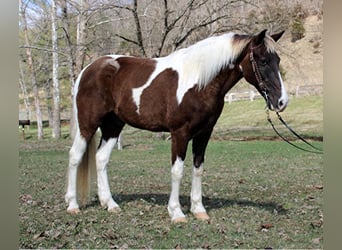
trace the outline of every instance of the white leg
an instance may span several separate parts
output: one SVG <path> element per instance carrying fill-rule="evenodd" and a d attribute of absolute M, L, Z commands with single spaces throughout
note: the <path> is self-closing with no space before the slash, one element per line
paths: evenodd
<path fill-rule="evenodd" d="M 115 212 L 119 210 L 119 206 L 118 205 L 113 199 L 110 191 L 107 173 L 107 164 L 109 161 L 111 153 L 117 141 L 117 138 L 112 138 L 107 141 L 102 140 L 101 145 L 96 154 L 97 179 L 98 189 L 98 194 L 101 205 L 108 208 L 108 211 L 112 211 Z"/>
<path fill-rule="evenodd" d="M 120 133 L 118 139 L 118 144 L 117 142 L 118 146 L 118 150 L 122 150 L 122 133 Z"/>
<path fill-rule="evenodd" d="M 172 188 L 168 205 L 168 211 L 172 221 L 175 222 L 184 222 L 186 221 L 185 216 L 181 210 L 181 208 L 179 200 L 179 195 L 180 185 L 183 174 L 184 164 L 183 160 L 179 157 L 178 156 L 172 167 L 171 172 L 172 184 Z"/>
<path fill-rule="evenodd" d="M 201 164 L 199 168 L 193 167 L 192 178 L 192 184 L 191 193 L 190 198 L 191 196 L 191 207 L 190 211 L 194 214 L 195 217 L 202 220 L 206 220 L 210 218 L 208 216 L 204 207 L 202 203 L 202 180 L 203 168 L 203 164 Z"/>
<path fill-rule="evenodd" d="M 77 202 L 77 188 L 76 184 L 77 180 L 77 169 L 82 159 L 82 158 L 87 146 L 87 144 L 85 140 L 80 134 L 78 130 L 77 130 L 73 144 L 69 152 L 69 157 L 68 178 L 67 191 L 65 196 L 65 200 L 69 206 L 68 205 L 67 211 L 70 213 L 78 213 L 79 211 L 79 206 Z"/>

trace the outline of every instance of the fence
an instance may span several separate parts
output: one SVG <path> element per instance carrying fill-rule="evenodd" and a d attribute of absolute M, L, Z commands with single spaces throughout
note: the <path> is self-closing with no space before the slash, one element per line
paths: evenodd
<path fill-rule="evenodd" d="M 314 95 L 322 95 L 323 93 L 323 84 L 312 84 L 310 85 L 304 85 L 298 86 L 296 87 L 294 92 L 290 92 L 289 94 L 292 94 L 296 96 L 294 97 L 300 97 Z M 252 101 L 258 98 L 262 98 L 260 94 L 257 91 L 253 90 L 248 90 L 250 91 L 230 92 L 225 96 L 225 102 L 232 103 L 230 102 L 237 101 L 248 100 Z"/>
<path fill-rule="evenodd" d="M 252 101 L 257 98 L 261 98 L 261 95 L 257 92 L 253 90 L 249 90 L 251 91 L 237 92 L 228 93 L 225 97 L 225 102 L 231 103 L 231 102 L 235 101 L 248 100 Z"/>
<path fill-rule="evenodd" d="M 297 86 L 296 89 L 295 96 L 298 97 L 304 96 L 317 95 L 322 95 L 323 93 L 323 84 L 313 84 L 311 85 L 307 85 Z"/>

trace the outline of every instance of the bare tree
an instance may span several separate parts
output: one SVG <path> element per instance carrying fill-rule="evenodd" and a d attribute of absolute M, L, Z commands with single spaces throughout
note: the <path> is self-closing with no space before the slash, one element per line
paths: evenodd
<path fill-rule="evenodd" d="M 59 2 L 62 9 L 62 25 L 65 39 L 66 43 L 67 59 L 67 64 L 69 75 L 69 79 L 71 87 L 71 91 L 70 100 L 72 108 L 70 112 L 70 121 L 69 134 L 73 139 L 76 131 L 75 122 L 76 117 L 74 117 L 73 107 L 74 103 L 73 102 L 75 90 L 75 83 L 77 76 L 81 71 L 85 65 L 86 61 L 86 54 L 89 47 L 87 43 L 87 33 L 88 35 L 87 23 L 90 17 L 89 14 L 89 7 L 90 5 L 87 0 L 63 0 Z M 75 44 L 72 40 L 73 35 L 70 26 L 69 8 L 71 5 L 77 13 L 76 32 L 76 39 Z"/>
<path fill-rule="evenodd" d="M 52 137 L 55 139 L 59 139 L 61 134 L 60 125 L 60 95 L 59 84 L 58 73 L 59 69 L 58 54 L 58 40 L 57 27 L 56 23 L 57 8 L 55 0 L 51 0 L 51 23 L 52 45 L 52 58 L 53 62 L 52 69 L 52 74 L 53 96 L 53 120 Z"/>
<path fill-rule="evenodd" d="M 23 67 L 21 62 L 19 62 L 19 83 L 20 89 L 22 94 L 25 107 L 26 113 L 26 119 L 28 119 L 29 120 L 31 116 L 31 107 L 30 109 L 31 104 L 29 98 L 28 92 L 27 89 L 27 85 L 25 81 L 25 77 L 23 71 Z"/>
<path fill-rule="evenodd" d="M 26 49 L 27 63 L 31 80 L 32 85 L 32 89 L 34 97 L 34 101 L 36 117 L 37 123 L 38 133 L 37 135 L 38 139 L 42 139 L 44 135 L 43 129 L 42 116 L 40 105 L 39 93 L 37 84 L 35 66 L 31 51 L 29 38 L 27 25 L 26 14 L 26 6 L 24 2 L 20 0 L 20 10 L 19 12 L 21 25 L 24 36 L 25 43 Z"/>
<path fill-rule="evenodd" d="M 73 109 L 73 94 L 74 86 L 76 79 L 77 75 L 76 68 L 76 63 L 75 59 L 74 54 L 73 44 L 71 36 L 72 36 L 70 28 L 69 8 L 68 5 L 67 0 L 63 0 L 59 2 L 62 10 L 62 18 L 61 16 L 63 33 L 65 40 L 65 46 L 67 61 L 67 65 L 69 77 L 70 87 L 71 85 L 70 101 L 72 108 L 70 112 L 70 124 L 69 133 L 72 138 L 74 138 L 75 128 L 75 119 Z"/>
<path fill-rule="evenodd" d="M 88 14 L 87 14 L 89 6 L 87 0 L 77 0 L 77 5 L 79 13 L 78 12 L 77 19 L 77 28 L 76 43 L 77 47 L 76 52 L 76 72 L 80 72 L 83 68 L 85 63 L 87 46 L 86 45 L 87 32 L 86 30 L 87 28 Z"/>
<path fill-rule="evenodd" d="M 119 43 L 129 44 L 138 49 L 137 54 L 141 56 L 154 56 L 158 57 L 170 53 L 178 48 L 213 34 L 225 32 L 225 31 L 238 28 L 240 18 L 233 14 L 241 7 L 241 2 L 248 4 L 248 0 L 243 1 L 233 0 L 217 0 L 213 1 L 207 0 L 159 0 L 155 1 L 147 0 L 134 0 L 129 4 L 120 4 L 109 1 L 93 8 L 102 11 L 106 16 L 110 16 L 110 12 L 115 13 L 116 18 L 111 20 L 102 20 L 88 28 L 94 27 L 98 28 L 105 23 L 112 22 L 114 28 L 115 36 L 120 39 Z"/>

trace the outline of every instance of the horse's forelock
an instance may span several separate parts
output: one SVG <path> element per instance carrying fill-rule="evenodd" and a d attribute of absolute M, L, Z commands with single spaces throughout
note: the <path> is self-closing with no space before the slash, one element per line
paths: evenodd
<path fill-rule="evenodd" d="M 266 48 L 269 53 L 274 53 L 275 51 L 276 43 L 271 36 L 267 35 L 266 35 L 264 39 L 264 43 Z"/>
<path fill-rule="evenodd" d="M 233 42 L 233 48 L 235 56 L 235 58 L 239 56 L 243 49 L 250 43 L 253 38 L 253 36 L 235 34 Z M 274 53 L 275 51 L 276 43 L 271 36 L 267 35 L 266 35 L 264 39 L 264 44 L 266 48 L 269 53 Z"/>
<path fill-rule="evenodd" d="M 233 38 L 232 44 L 233 50 L 233 56 L 235 60 L 242 52 L 250 42 L 252 40 L 252 36 L 244 35 L 235 34 Z"/>

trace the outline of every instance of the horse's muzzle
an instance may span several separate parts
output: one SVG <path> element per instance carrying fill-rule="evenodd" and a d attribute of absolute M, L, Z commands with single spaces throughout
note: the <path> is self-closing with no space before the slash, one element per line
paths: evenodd
<path fill-rule="evenodd" d="M 276 110 L 275 111 L 277 112 L 281 112 L 285 110 L 287 106 L 288 102 L 288 98 L 286 97 L 281 97 L 278 101 L 278 105 Z"/>

